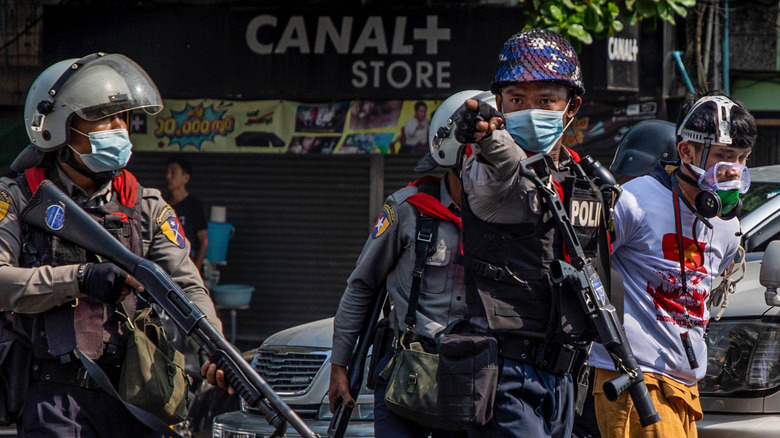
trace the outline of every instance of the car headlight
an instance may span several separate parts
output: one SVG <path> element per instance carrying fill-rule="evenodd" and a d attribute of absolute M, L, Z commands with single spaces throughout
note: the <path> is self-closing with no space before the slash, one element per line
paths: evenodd
<path fill-rule="evenodd" d="M 780 389 L 780 321 L 776 317 L 752 320 L 729 320 L 711 321 L 707 337 L 708 354 L 706 376 L 698 383 L 701 395 L 712 395 L 736 397 L 758 397 L 767 395 Z"/>

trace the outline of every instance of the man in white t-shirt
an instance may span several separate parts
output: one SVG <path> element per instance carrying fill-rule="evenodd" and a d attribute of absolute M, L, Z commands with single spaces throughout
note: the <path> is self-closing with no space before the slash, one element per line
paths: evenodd
<path fill-rule="evenodd" d="M 601 345 L 595 345 L 588 362 L 597 369 L 593 389 L 598 426 L 603 437 L 697 436 L 695 421 L 703 417 L 696 383 L 704 376 L 707 365 L 707 349 L 703 334 L 711 316 L 706 305 L 713 280 L 732 264 L 739 245 L 740 225 L 736 216 L 740 209 L 739 193 L 743 193 L 749 188 L 749 175 L 745 164 L 756 138 L 756 126 L 753 117 L 738 103 L 723 95 L 707 95 L 697 100 L 689 99 L 683 107 L 676 131 L 679 160 L 675 162 L 660 161 L 650 175 L 637 178 L 626 183 L 613 213 L 614 231 L 612 266 L 623 277 L 625 288 L 624 309 L 624 327 L 630 345 L 643 373 L 652 400 L 662 420 L 643 429 L 628 393 L 623 393 L 616 402 L 609 402 L 601 389 L 604 383 L 618 375 L 613 362 Z"/>

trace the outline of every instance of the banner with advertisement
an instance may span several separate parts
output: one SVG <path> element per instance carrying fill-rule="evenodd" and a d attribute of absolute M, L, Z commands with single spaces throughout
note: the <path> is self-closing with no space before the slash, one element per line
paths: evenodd
<path fill-rule="evenodd" d="M 315 103 L 275 100 L 251 101 L 200 100 L 165 100 L 165 110 L 153 116 L 137 111 L 131 115 L 130 131 L 135 151 L 156 151 L 315 154 L 363 154 L 370 153 L 423 155 L 428 149 L 428 127 L 433 114 L 442 101 L 435 100 L 361 100 Z M 645 119 L 666 119 L 666 109 L 662 99 L 613 104 L 589 101 L 583 103 L 575 119 L 564 133 L 563 142 L 581 153 L 590 155 L 608 165 L 622 136 L 634 124 Z"/>
<path fill-rule="evenodd" d="M 359 100 L 324 103 L 307 103 L 277 100 L 249 101 L 235 101 L 200 99 L 196 100 L 165 100 L 165 110 L 153 116 L 137 110 L 131 116 L 130 131 L 135 150 L 146 151 L 157 151 L 319 154 L 361 154 L 370 153 L 423 155 L 427 150 L 427 134 L 431 116 L 441 102 L 437 100 Z"/>

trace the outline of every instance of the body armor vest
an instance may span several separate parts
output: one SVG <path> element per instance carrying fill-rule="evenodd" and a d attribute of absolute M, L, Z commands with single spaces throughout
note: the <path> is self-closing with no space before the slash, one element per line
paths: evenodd
<path fill-rule="evenodd" d="M 464 237 L 464 263 L 466 267 L 465 282 L 468 293 L 469 314 L 486 316 L 488 326 L 492 331 L 507 332 L 518 335 L 541 338 L 557 342 L 566 342 L 575 338 L 584 330 L 583 315 L 577 296 L 570 293 L 562 294 L 558 285 L 552 283 L 549 264 L 556 259 L 566 259 L 562 236 L 555 219 L 538 191 L 530 190 L 528 196 L 536 196 L 543 208 L 536 222 L 505 224 L 490 223 L 476 216 L 469 205 L 467 193 L 462 196 L 462 210 Z M 587 256 L 591 257 L 595 265 L 600 266 L 598 239 L 606 239 L 605 216 L 601 194 L 589 178 L 575 177 L 573 173 L 552 171 L 553 177 L 577 236 Z"/>
<path fill-rule="evenodd" d="M 116 311 L 116 307 L 87 297 L 82 297 L 73 302 L 64 304 L 35 315 L 3 314 L 5 318 L 12 317 L 12 323 L 18 333 L 27 335 L 32 343 L 34 356 L 40 359 L 50 359 L 71 352 L 76 345 L 89 358 L 107 363 L 120 363 L 124 355 L 125 338 L 118 331 L 122 318 Z M 142 188 L 129 172 L 123 171 L 119 184 L 122 188 L 132 183 L 136 196 L 127 197 L 121 190 L 107 203 L 99 207 L 84 209 L 118 240 L 135 254 L 142 255 L 140 220 L 140 208 L 142 197 Z M 72 243 L 32 227 L 23 226 L 23 249 L 19 262 L 20 267 L 56 266 L 95 262 L 99 261 L 95 255 Z M 30 198 L 41 179 L 41 169 L 34 169 L 39 179 L 29 172 L 15 180 Z M 130 295 L 122 302 L 128 313 L 132 315 L 138 306 L 136 295 Z M 124 205 L 131 202 L 132 206 Z"/>

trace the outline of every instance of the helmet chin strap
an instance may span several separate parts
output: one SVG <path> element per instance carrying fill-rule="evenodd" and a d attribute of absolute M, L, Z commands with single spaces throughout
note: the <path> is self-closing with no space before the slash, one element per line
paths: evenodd
<path fill-rule="evenodd" d="M 62 148 L 60 153 L 59 160 L 68 165 L 82 175 L 95 181 L 100 185 L 102 185 L 110 181 L 119 174 L 119 170 L 99 172 L 94 172 L 90 170 L 83 164 L 76 160 L 75 154 L 71 152 L 69 148 Z"/>
<path fill-rule="evenodd" d="M 704 169 L 706 169 L 706 164 L 707 162 L 710 149 L 712 140 L 708 138 L 708 139 L 705 140 L 704 147 L 702 152 L 702 156 L 700 162 L 699 168 Z"/>
<path fill-rule="evenodd" d="M 685 173 L 678 169 L 676 172 L 679 178 L 680 179 L 693 186 L 698 188 L 698 180 Z M 682 163 L 688 170 L 690 172 L 695 174 L 689 163 Z"/>

